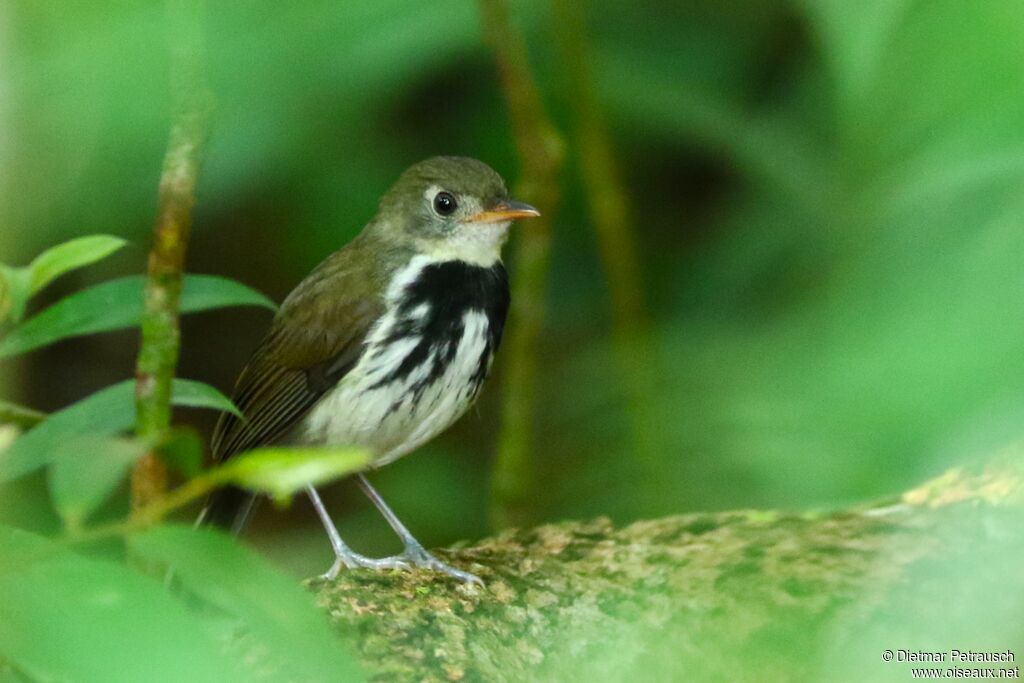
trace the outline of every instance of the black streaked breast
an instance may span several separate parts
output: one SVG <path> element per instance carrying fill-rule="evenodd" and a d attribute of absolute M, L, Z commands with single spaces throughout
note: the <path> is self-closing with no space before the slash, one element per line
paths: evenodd
<path fill-rule="evenodd" d="M 479 311 L 486 315 L 488 323 L 486 342 L 476 371 L 471 378 L 474 394 L 486 378 L 492 358 L 500 343 L 510 302 L 507 272 L 500 262 L 488 268 L 460 261 L 447 261 L 427 265 L 402 292 L 398 313 L 399 320 L 384 343 L 389 343 L 417 336 L 418 342 L 396 367 L 375 386 L 380 386 L 406 377 L 425 362 L 431 364 L 426 376 L 413 390 L 420 390 L 442 376 L 454 358 L 465 331 L 464 318 L 468 311 Z M 413 313 L 425 305 L 426 314 L 418 316 Z"/>

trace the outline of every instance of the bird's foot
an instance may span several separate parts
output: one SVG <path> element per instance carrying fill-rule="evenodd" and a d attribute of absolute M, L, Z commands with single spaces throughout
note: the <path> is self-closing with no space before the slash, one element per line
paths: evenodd
<path fill-rule="evenodd" d="M 475 575 L 455 568 L 441 561 L 418 544 L 408 546 L 401 554 L 380 558 L 371 558 L 352 552 L 337 556 L 331 568 L 319 578 L 329 581 L 335 580 L 343 569 L 370 569 L 378 571 L 393 569 L 408 570 L 413 567 L 427 569 L 445 574 L 465 583 L 483 585 L 483 581 Z"/>
<path fill-rule="evenodd" d="M 484 585 L 482 579 L 475 575 L 455 568 L 443 562 L 430 553 L 420 544 L 408 544 L 402 554 L 397 557 L 412 566 L 427 569 L 445 574 L 465 583 Z"/>
<path fill-rule="evenodd" d="M 329 570 L 320 577 L 325 580 L 332 581 L 336 579 L 342 569 L 355 569 L 364 568 L 378 571 L 392 569 L 409 570 L 410 564 L 402 555 L 398 555 L 381 558 L 371 558 L 352 552 L 345 555 L 338 555 Z"/>

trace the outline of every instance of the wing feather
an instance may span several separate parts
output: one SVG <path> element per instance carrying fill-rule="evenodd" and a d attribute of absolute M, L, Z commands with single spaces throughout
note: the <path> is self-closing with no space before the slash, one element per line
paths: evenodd
<path fill-rule="evenodd" d="M 383 301 L 374 288 L 368 288 L 365 268 L 346 266 L 352 259 L 342 250 L 319 266 L 285 301 L 266 336 L 241 374 L 232 396 L 244 419 L 226 413 L 221 415 L 214 432 L 212 448 L 215 461 L 222 461 L 238 453 L 275 442 L 287 436 L 310 409 L 334 387 L 357 363 L 363 352 L 366 336 L 384 309 Z"/>

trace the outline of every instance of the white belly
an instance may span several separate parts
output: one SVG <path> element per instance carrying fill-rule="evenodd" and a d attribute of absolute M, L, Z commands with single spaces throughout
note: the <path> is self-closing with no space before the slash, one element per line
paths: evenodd
<path fill-rule="evenodd" d="M 455 343 L 455 351 L 442 373 L 429 382 L 425 381 L 435 360 L 443 357 L 448 345 L 442 342 L 431 346 L 425 359 L 404 377 L 379 385 L 409 354 L 421 339 L 418 335 L 385 342 L 398 320 L 386 315 L 367 340 L 367 349 L 360 361 L 306 416 L 295 436 L 298 442 L 323 445 L 352 445 L 370 448 L 376 455 L 372 466 L 380 466 L 408 453 L 440 433 L 461 416 L 473 403 L 479 388 L 478 376 L 482 355 L 487 351 L 488 319 L 483 311 L 469 310 L 463 314 L 463 334 Z M 415 311 L 414 315 L 423 315 L 426 311 Z"/>

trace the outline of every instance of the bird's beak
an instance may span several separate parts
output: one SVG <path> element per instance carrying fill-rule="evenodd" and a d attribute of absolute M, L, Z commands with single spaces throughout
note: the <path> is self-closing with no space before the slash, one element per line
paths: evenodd
<path fill-rule="evenodd" d="M 517 219 L 537 217 L 541 215 L 537 209 L 525 203 L 511 200 L 504 200 L 489 209 L 467 217 L 464 222 L 469 223 L 493 223 L 509 221 Z"/>

